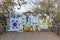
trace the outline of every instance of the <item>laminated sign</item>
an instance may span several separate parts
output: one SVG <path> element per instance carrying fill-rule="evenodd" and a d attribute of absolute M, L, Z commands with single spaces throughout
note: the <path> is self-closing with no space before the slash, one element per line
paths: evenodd
<path fill-rule="evenodd" d="M 7 31 L 17 31 L 22 32 L 23 30 L 23 26 L 21 24 L 21 20 L 18 18 L 10 18 L 10 29 Z"/>
<path fill-rule="evenodd" d="M 34 16 L 32 15 L 29 17 L 30 25 L 34 26 L 38 25 L 38 16 Z"/>

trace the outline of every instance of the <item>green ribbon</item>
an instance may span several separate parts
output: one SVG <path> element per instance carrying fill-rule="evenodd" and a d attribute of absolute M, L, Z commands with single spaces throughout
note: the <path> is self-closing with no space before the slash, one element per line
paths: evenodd
<path fill-rule="evenodd" d="M 7 24 L 7 28 L 9 31 L 10 27 L 10 23 Z"/>

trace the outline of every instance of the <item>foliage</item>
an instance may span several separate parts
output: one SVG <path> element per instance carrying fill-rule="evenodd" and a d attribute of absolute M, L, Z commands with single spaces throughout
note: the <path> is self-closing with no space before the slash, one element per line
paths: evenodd
<path fill-rule="evenodd" d="M 51 2 L 52 3 L 48 2 L 43 1 L 43 2 L 40 3 L 41 6 L 40 11 L 44 13 L 48 14 L 52 13 L 53 9 L 54 8 L 55 8 L 54 4 Z"/>
<path fill-rule="evenodd" d="M 57 24 L 58 23 L 60 22 L 60 11 L 59 14 L 58 12 L 54 18 L 54 20 Z"/>
<path fill-rule="evenodd" d="M 9 15 L 11 13 L 13 13 L 13 7 L 15 3 L 13 2 L 11 1 L 13 0 L 5 0 L 7 1 L 2 3 L 4 4 L 1 4 L 0 8 L 2 8 L 2 12 L 3 14 L 7 13 Z"/>

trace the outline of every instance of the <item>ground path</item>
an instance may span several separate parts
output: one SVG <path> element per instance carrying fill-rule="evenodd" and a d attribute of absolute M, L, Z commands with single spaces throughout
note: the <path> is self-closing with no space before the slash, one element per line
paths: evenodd
<path fill-rule="evenodd" d="M 21 33 L 15 32 L 8 32 L 6 33 L 5 33 L 1 35 L 0 36 L 0 40 L 60 40 L 60 37 L 55 34 L 56 33 L 50 32 L 25 32 Z"/>

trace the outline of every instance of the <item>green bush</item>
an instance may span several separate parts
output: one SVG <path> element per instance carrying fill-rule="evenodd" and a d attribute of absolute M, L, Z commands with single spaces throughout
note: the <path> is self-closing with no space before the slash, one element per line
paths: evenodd
<path fill-rule="evenodd" d="M 55 17 L 54 16 L 54 20 L 57 24 L 58 23 L 60 22 L 60 13 L 57 13 Z"/>

